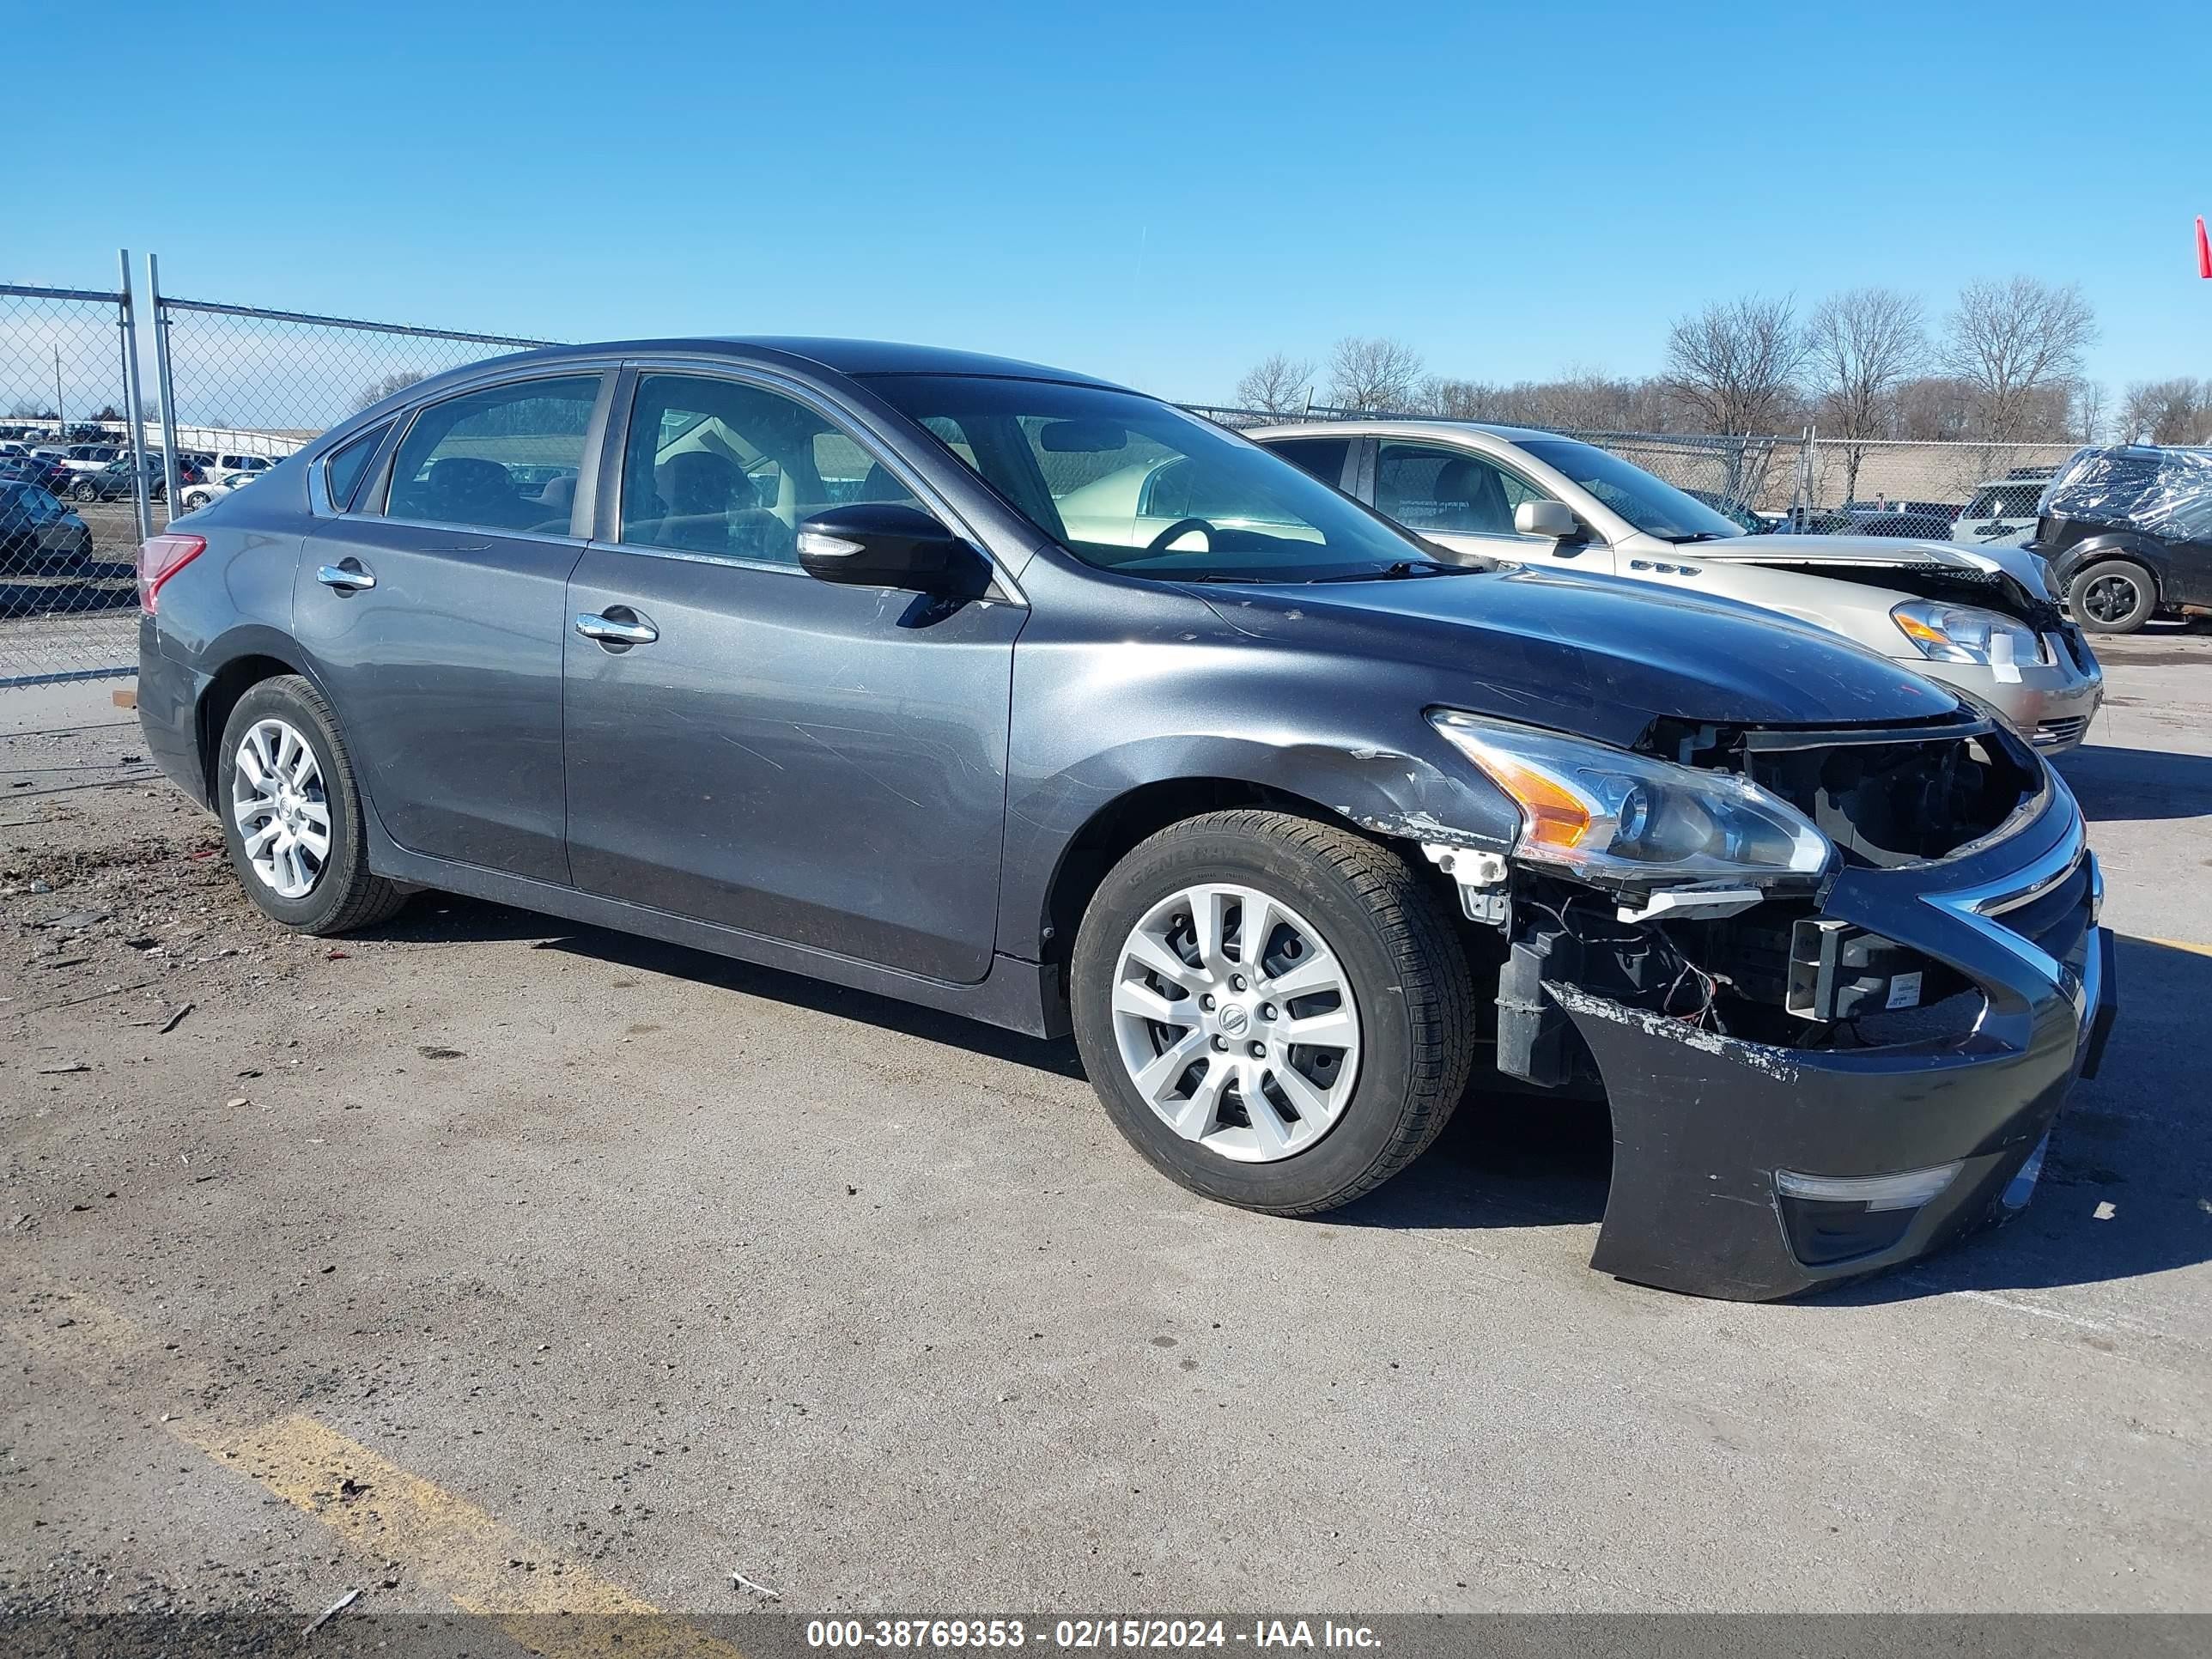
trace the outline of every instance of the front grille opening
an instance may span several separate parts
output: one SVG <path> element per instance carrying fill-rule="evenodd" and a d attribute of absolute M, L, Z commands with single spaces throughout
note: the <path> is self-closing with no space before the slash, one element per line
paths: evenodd
<path fill-rule="evenodd" d="M 2033 759 L 1994 732 L 1956 737 L 1853 744 L 1843 732 L 1832 744 L 1785 748 L 1750 745 L 1744 756 L 1746 775 L 1798 807 L 1837 845 L 1848 862 L 1882 867 L 1941 859 L 1995 830 L 2042 786 Z"/>

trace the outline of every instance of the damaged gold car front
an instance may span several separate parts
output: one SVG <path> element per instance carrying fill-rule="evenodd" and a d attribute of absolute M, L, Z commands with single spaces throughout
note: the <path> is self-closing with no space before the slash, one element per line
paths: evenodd
<path fill-rule="evenodd" d="M 2000 721 L 1965 708 L 1954 716 L 1887 728 L 1750 729 L 1658 721 L 1632 751 L 1440 708 L 1430 715 L 1436 730 L 1520 806 L 1520 835 L 1503 853 L 1431 840 L 1423 850 L 1456 884 L 1463 913 L 1498 958 L 1498 1068 L 1547 1091 L 1603 1091 L 1615 1139 L 1610 1194 L 1592 1266 L 1626 1279 L 1737 1300 L 1783 1297 L 1899 1264 L 2019 1209 L 2032 1194 L 2051 1128 L 2075 1078 L 2094 1073 L 2116 1008 L 2110 933 L 2097 924 L 2102 884 L 2078 807 L 2061 779 Z"/>

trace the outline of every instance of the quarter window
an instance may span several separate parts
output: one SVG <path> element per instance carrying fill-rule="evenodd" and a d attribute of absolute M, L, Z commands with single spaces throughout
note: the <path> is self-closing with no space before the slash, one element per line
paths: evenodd
<path fill-rule="evenodd" d="M 1527 483 L 1483 457 L 1455 449 L 1385 441 L 1377 458 L 1376 508 L 1389 518 L 1416 531 L 1508 538 L 1515 537 L 1514 509 L 1523 501 L 1546 499 Z"/>
<path fill-rule="evenodd" d="M 433 404 L 416 416 L 396 456 L 386 511 L 392 517 L 540 535 L 566 535 L 600 375 L 592 374 L 516 382 Z"/>
<path fill-rule="evenodd" d="M 619 537 L 625 544 L 668 548 L 797 568 L 796 532 L 800 520 L 827 507 L 860 501 L 920 504 L 857 438 L 812 408 L 782 394 L 733 380 L 678 374 L 646 374 L 638 382 L 625 443 Z"/>
<path fill-rule="evenodd" d="M 389 422 L 371 429 L 337 449 L 325 462 L 327 494 L 334 507 L 342 514 L 349 509 L 367 465 L 389 428 Z"/>

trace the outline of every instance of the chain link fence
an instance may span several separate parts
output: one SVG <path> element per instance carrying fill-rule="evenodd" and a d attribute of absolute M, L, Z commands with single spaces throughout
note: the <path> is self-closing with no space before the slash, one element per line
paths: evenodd
<path fill-rule="evenodd" d="M 294 450 L 355 411 L 431 374 L 548 342 L 515 337 L 386 324 L 171 297 L 158 293 L 158 265 L 149 259 L 144 287 L 133 294 L 124 259 L 124 286 L 114 293 L 0 284 L 0 688 L 130 671 L 137 650 L 135 563 L 137 544 L 168 520 L 251 483 Z M 153 358 L 142 434 L 137 373 L 142 354 Z"/>
<path fill-rule="evenodd" d="M 432 375 L 508 352 L 552 343 L 528 338 L 367 322 L 156 295 L 161 398 L 180 453 L 224 476 L 254 470 L 258 458 L 280 459 L 361 409 Z M 215 486 L 185 485 L 179 498 L 188 510 Z"/>
<path fill-rule="evenodd" d="M 262 471 L 345 416 L 422 379 L 499 354 L 550 343 L 525 337 L 384 324 L 161 295 L 152 259 L 143 294 L 133 297 L 126 260 L 115 293 L 0 284 L 0 686 L 127 671 L 136 657 L 135 556 L 137 541 L 165 523 L 172 500 L 180 514 L 252 482 Z M 1753 528 L 1947 537 L 1963 510 L 1981 502 L 2014 520 L 2074 446 L 1843 441 L 1816 434 L 1733 437 L 1558 428 L 1559 434 L 1606 448 Z M 1314 405 L 1292 413 L 1188 404 L 1188 410 L 1230 428 L 1358 417 L 1360 411 Z M 144 401 L 161 412 L 134 426 L 140 403 L 135 340 L 152 352 L 155 374 Z"/>
<path fill-rule="evenodd" d="M 149 459 L 132 426 L 133 308 L 129 293 L 52 289 L 0 284 L 0 684 L 55 679 L 112 671 L 136 658 L 135 557 L 142 532 L 139 476 Z"/>

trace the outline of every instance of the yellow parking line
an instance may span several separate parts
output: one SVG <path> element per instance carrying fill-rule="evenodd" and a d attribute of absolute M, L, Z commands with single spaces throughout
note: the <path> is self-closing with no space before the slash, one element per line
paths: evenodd
<path fill-rule="evenodd" d="M 2212 957 L 2212 945 L 2187 941 L 2145 937 L 2144 942 L 2203 956 Z"/>
<path fill-rule="evenodd" d="M 657 1607 L 455 1495 L 308 1415 L 295 1413 L 240 1431 L 203 1414 L 172 1412 L 161 1426 L 222 1468 L 243 1473 L 372 1558 L 401 1563 L 410 1580 L 444 1595 L 462 1612 L 490 1615 L 529 1651 L 571 1659 L 742 1659 L 738 1649 L 664 1613 Z M 146 1392 L 129 1374 L 142 1365 L 161 1364 L 158 1392 L 169 1398 L 196 1393 L 209 1374 L 205 1366 L 177 1363 L 131 1320 L 20 1262 L 7 1273 L 12 1290 L 35 1293 L 43 1306 L 0 1321 L 0 1329 L 24 1347 L 101 1387 Z"/>

